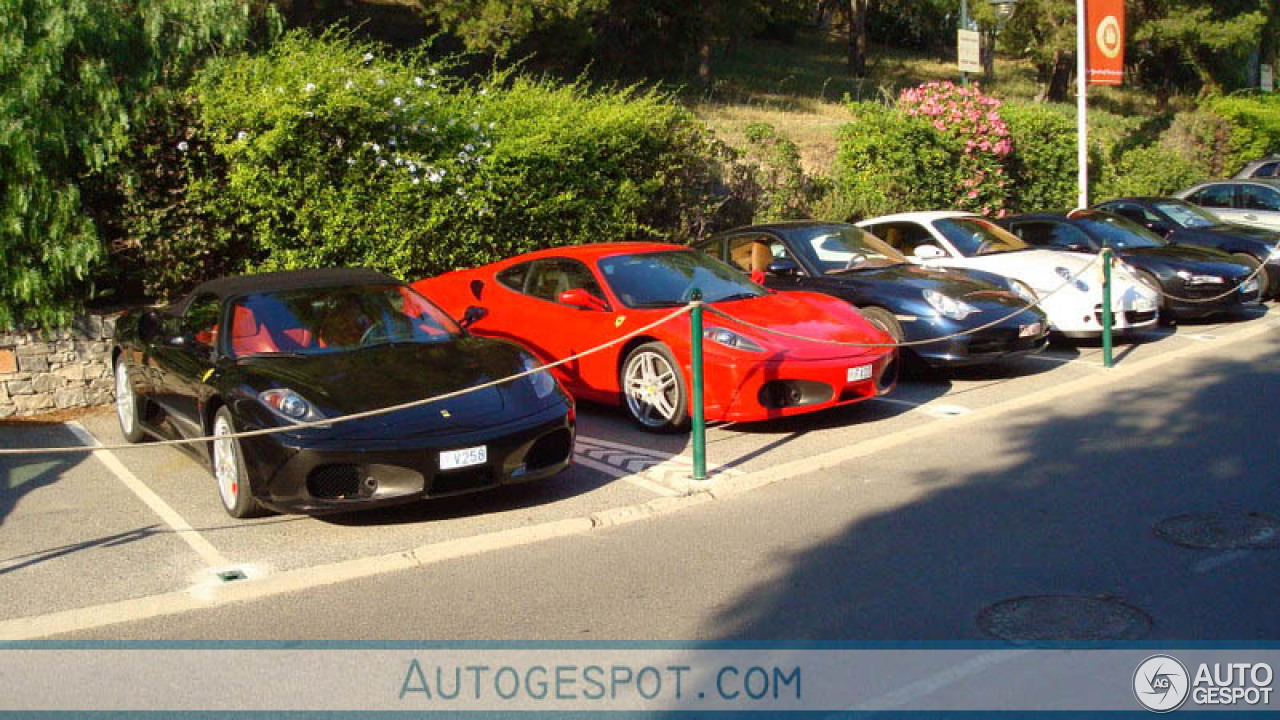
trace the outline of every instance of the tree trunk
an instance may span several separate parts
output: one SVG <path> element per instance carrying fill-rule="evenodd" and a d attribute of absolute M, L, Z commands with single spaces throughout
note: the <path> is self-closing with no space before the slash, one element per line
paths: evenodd
<path fill-rule="evenodd" d="M 709 33 L 704 33 L 699 42 L 697 54 L 698 54 L 698 62 L 697 73 L 699 82 L 704 89 L 710 88 L 712 83 L 711 67 L 712 47 L 712 39 Z"/>
<path fill-rule="evenodd" d="M 1066 102 L 1068 98 L 1068 91 L 1073 72 L 1074 54 L 1059 50 L 1054 52 L 1054 58 L 1051 64 L 1039 68 L 1041 80 L 1041 90 L 1037 98 L 1039 101 L 1058 102 Z"/>
<path fill-rule="evenodd" d="M 862 77 L 866 76 L 868 43 L 867 30 L 867 15 L 869 0 L 849 0 L 848 64 L 851 74 L 856 77 Z"/>

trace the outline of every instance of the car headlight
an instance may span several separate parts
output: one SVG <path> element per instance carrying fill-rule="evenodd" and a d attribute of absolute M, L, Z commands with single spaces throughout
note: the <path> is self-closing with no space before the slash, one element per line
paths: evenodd
<path fill-rule="evenodd" d="M 1180 270 L 1175 274 L 1180 278 L 1188 285 L 1198 285 L 1221 284 L 1225 284 L 1225 279 L 1218 276 L 1197 274 L 1184 270 Z"/>
<path fill-rule="evenodd" d="M 1267 257 L 1268 262 L 1280 261 L 1280 246 L 1275 248 L 1271 249 Z"/>
<path fill-rule="evenodd" d="M 1088 284 L 1083 280 L 1079 278 L 1075 278 L 1073 273 L 1068 268 L 1059 266 L 1055 268 L 1055 272 L 1065 281 L 1070 281 L 1074 279 L 1074 286 L 1079 290 L 1083 292 L 1088 292 L 1089 288 Z"/>
<path fill-rule="evenodd" d="M 546 398 L 556 391 L 556 381 L 552 376 L 550 370 L 543 370 L 539 372 L 535 372 L 525 377 L 529 381 L 535 394 L 539 398 Z M 532 355 L 525 354 L 523 358 L 523 367 L 526 372 L 537 370 L 545 366 Z"/>
<path fill-rule="evenodd" d="M 1040 300 L 1034 290 L 1026 284 L 1018 280 L 1011 279 L 1009 283 L 1010 290 L 1016 295 L 1028 304 L 1035 304 Z"/>
<path fill-rule="evenodd" d="M 955 320 L 961 320 L 978 311 L 975 307 L 961 300 L 949 296 L 934 290 L 929 289 L 923 291 L 923 297 L 937 312 L 945 317 Z"/>
<path fill-rule="evenodd" d="M 722 328 L 706 328 L 703 333 L 703 338 L 727 347 L 748 352 L 764 352 L 764 348 L 754 341 L 738 333 Z"/>
<path fill-rule="evenodd" d="M 325 418 L 314 406 L 299 394 L 287 388 L 279 388 L 264 391 L 258 394 L 258 399 L 269 409 L 288 420 L 295 422 L 311 422 Z"/>

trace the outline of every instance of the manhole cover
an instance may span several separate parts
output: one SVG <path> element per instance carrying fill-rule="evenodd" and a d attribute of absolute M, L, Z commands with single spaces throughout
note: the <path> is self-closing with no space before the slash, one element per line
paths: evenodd
<path fill-rule="evenodd" d="M 1016 644 L 1025 644 L 1043 642 L 1082 642 L 1112 640 L 1139 640 L 1147 634 L 1151 626 L 1151 620 L 1144 612 L 1115 599 L 1077 596 L 1027 596 L 999 602 L 984 609 L 978 616 L 978 625 L 986 633 Z"/>
<path fill-rule="evenodd" d="M 1155 524 L 1154 531 L 1157 537 L 1187 548 L 1227 550 L 1236 549 L 1263 549 L 1280 548 L 1280 519 L 1260 513 L 1237 513 L 1233 514 L 1191 514 L 1172 517 Z"/>

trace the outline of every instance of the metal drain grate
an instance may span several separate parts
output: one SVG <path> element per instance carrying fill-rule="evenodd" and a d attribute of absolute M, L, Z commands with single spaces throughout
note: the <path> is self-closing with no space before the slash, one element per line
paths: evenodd
<path fill-rule="evenodd" d="M 1029 644 L 1047 642 L 1090 642 L 1114 640 L 1139 640 L 1149 632 L 1152 622 L 1146 613 L 1121 601 L 1105 597 L 1044 595 L 1040 596 L 1027 596 L 1001 601 L 982 610 L 977 619 L 978 626 L 988 634 L 1015 644 Z"/>
<path fill-rule="evenodd" d="M 237 569 L 231 569 L 229 570 L 219 571 L 215 573 L 216 577 L 222 582 L 230 582 L 244 580 L 248 577 L 244 571 Z"/>
<path fill-rule="evenodd" d="M 1179 515 L 1162 520 L 1153 527 L 1156 536 L 1167 541 L 1187 548 L 1224 550 L 1243 549 L 1271 549 L 1280 548 L 1280 519 L 1265 514 L 1249 512 L 1244 513 L 1196 514 Z"/>

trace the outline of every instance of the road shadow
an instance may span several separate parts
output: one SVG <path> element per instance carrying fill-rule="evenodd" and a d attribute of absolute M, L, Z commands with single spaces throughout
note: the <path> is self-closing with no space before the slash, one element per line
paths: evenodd
<path fill-rule="evenodd" d="M 1280 340 L 1262 336 L 1267 353 L 1252 360 L 1189 358 L 1162 367 L 1167 383 L 1113 387 L 1105 398 L 1042 405 L 999 418 L 996 438 L 966 442 L 962 435 L 914 445 L 912 471 L 901 470 L 888 455 L 860 461 L 859 473 L 893 484 L 891 505 L 871 485 L 849 497 L 880 509 L 864 514 L 827 539 L 761 560 L 781 568 L 775 576 L 733 599 L 714 617 L 715 637 L 735 641 L 989 641 L 975 620 L 983 608 L 1006 598 L 1059 594 L 1120 599 L 1152 617 L 1151 640 L 1273 641 L 1280 637 L 1280 616 L 1272 611 L 1280 580 L 1275 574 L 1204 568 L 1203 561 L 1222 553 L 1178 547 L 1153 535 L 1155 523 L 1182 514 L 1258 512 L 1280 517 L 1280 450 L 1274 408 L 1280 364 Z M 1237 560 L 1243 567 L 1278 556 L 1256 549 L 1257 557 Z"/>
<path fill-rule="evenodd" d="M 41 488 L 54 484 L 69 470 L 84 461 L 89 453 L 79 454 L 42 454 L 11 456 L 0 456 L 0 528 L 23 498 Z M 0 449 L 65 447 L 85 444 L 60 423 L 8 422 L 0 425 Z"/>

